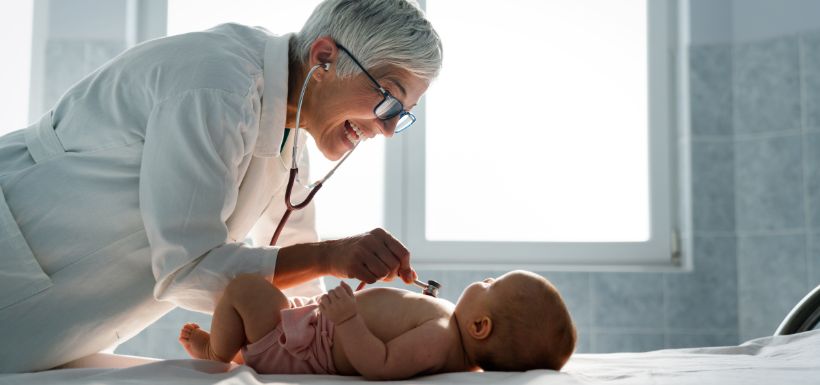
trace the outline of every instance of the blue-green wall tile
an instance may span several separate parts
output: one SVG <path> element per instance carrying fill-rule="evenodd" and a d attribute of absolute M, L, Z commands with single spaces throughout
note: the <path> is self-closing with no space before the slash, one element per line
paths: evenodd
<path fill-rule="evenodd" d="M 665 341 L 663 333 L 626 333 L 602 331 L 593 333 L 592 346 L 593 352 L 598 353 L 633 352 L 642 352 L 662 349 L 665 348 Z"/>
<path fill-rule="evenodd" d="M 700 141 L 693 141 L 691 145 L 692 183 L 692 219 L 694 232 L 730 232 L 735 230 L 734 183 L 734 144 L 729 141 L 718 142 Z"/>
<path fill-rule="evenodd" d="M 663 291 L 663 275 L 656 273 L 602 273 L 591 275 L 593 291 L 592 295 L 593 301 L 593 325 L 598 328 L 605 327 L 644 328 L 662 328 L 664 320 Z"/>
<path fill-rule="evenodd" d="M 690 48 L 690 103 L 692 136 L 707 135 L 730 136 L 732 131 L 732 46 L 725 44 L 720 45 L 694 46 Z"/>
<path fill-rule="evenodd" d="M 736 332 L 723 333 L 717 332 L 719 333 L 701 333 L 697 334 L 677 333 L 668 333 L 666 339 L 666 348 L 672 348 L 706 347 L 715 346 L 731 346 L 736 345 L 740 342 Z"/>
<path fill-rule="evenodd" d="M 806 255 L 806 237 L 800 235 L 740 236 L 738 242 L 738 252 L 739 336 L 743 341 L 772 334 L 782 320 L 796 303 L 806 294 L 808 286 L 806 275 L 807 262 Z"/>
<path fill-rule="evenodd" d="M 736 141 L 735 158 L 736 229 L 741 232 L 748 231 L 761 231 L 803 228 L 805 224 L 804 213 L 802 146 L 800 134 Z"/>
<path fill-rule="evenodd" d="M 808 257 L 808 290 L 820 285 L 820 232 L 815 231 L 810 234 L 810 249 Z"/>
<path fill-rule="evenodd" d="M 574 353 L 593 353 L 592 346 L 592 336 L 590 332 L 588 327 L 577 327 L 577 340 L 576 347 Z"/>
<path fill-rule="evenodd" d="M 734 104 L 734 128 L 736 133 L 746 134 L 751 133 L 774 132 L 801 128 L 798 41 L 796 35 L 759 42 L 745 43 L 736 45 L 733 58 L 734 84 L 733 100 Z"/>
<path fill-rule="evenodd" d="M 805 163 L 806 193 L 809 226 L 813 228 L 820 228 L 820 132 L 806 132 L 803 136 L 805 155 Z"/>
<path fill-rule="evenodd" d="M 802 83 L 804 90 L 803 108 L 805 109 L 806 121 L 806 128 L 812 130 L 820 130 L 820 32 L 815 32 L 804 34 L 801 39 L 801 59 Z"/>
<path fill-rule="evenodd" d="M 677 329 L 702 332 L 710 329 L 735 330 L 738 324 L 737 305 L 737 298 L 736 238 L 732 236 L 696 236 L 693 243 L 694 251 L 693 272 L 677 273 L 666 273 L 666 319 L 665 324 L 668 329 Z"/>

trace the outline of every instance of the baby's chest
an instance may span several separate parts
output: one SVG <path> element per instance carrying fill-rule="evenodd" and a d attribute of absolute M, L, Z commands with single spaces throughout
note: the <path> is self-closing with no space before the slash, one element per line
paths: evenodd
<path fill-rule="evenodd" d="M 371 332 L 377 337 L 383 341 L 388 341 L 414 328 L 431 319 L 445 317 L 441 309 L 421 301 L 401 301 L 400 307 L 393 303 L 370 303 L 360 304 L 359 308 L 359 312 Z"/>

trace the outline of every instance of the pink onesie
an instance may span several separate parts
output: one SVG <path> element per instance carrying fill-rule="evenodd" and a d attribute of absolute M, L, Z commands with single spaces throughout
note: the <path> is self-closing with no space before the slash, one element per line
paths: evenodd
<path fill-rule="evenodd" d="M 242 348 L 242 354 L 246 364 L 261 374 L 336 374 L 331 350 L 333 338 L 333 323 L 318 312 L 317 296 L 313 298 L 303 297 L 289 297 L 290 308 L 281 310 L 281 322 L 276 328 L 259 340 Z"/>

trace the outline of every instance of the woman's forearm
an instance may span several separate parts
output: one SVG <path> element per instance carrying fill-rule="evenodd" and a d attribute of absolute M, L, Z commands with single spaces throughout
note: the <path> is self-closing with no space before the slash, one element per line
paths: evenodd
<path fill-rule="evenodd" d="M 294 245 L 283 247 L 278 251 L 274 276 L 272 282 L 278 289 L 286 289 L 322 276 L 329 274 L 330 270 L 327 265 L 326 245 L 321 242 Z"/>

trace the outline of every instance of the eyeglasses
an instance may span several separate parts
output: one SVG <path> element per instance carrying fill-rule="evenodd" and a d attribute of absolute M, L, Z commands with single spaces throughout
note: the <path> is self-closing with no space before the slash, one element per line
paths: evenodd
<path fill-rule="evenodd" d="M 394 132 L 399 133 L 411 126 L 416 121 L 416 117 L 410 112 L 404 109 L 403 104 L 380 85 L 378 82 L 360 63 L 345 47 L 337 43 L 337 47 L 347 54 L 353 61 L 368 77 L 376 86 L 377 90 L 383 95 L 383 100 L 374 107 L 374 114 L 381 120 L 387 121 L 399 116 Z"/>

